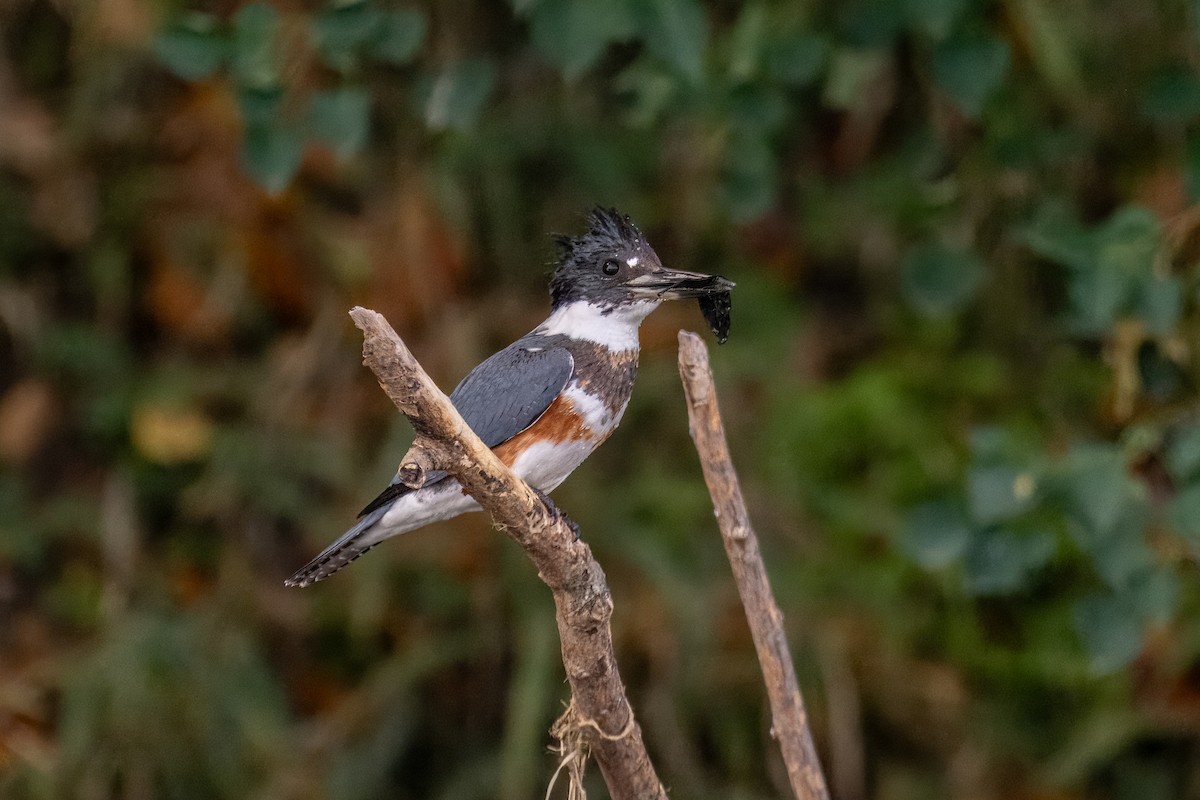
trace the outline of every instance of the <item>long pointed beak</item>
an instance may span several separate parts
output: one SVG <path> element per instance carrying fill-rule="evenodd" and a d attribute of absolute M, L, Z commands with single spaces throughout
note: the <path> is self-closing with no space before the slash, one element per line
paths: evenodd
<path fill-rule="evenodd" d="M 632 279 L 626 285 L 649 299 L 663 300 L 711 297 L 728 292 L 735 284 L 720 276 L 685 271 L 661 269 Z"/>

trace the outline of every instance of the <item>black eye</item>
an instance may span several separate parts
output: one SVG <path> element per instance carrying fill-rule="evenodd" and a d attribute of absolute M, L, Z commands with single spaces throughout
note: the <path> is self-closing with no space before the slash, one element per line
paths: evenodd
<path fill-rule="evenodd" d="M 612 259 L 607 259 L 602 263 L 601 268 L 604 275 L 609 276 L 613 276 L 618 273 L 620 266 L 616 260 Z"/>

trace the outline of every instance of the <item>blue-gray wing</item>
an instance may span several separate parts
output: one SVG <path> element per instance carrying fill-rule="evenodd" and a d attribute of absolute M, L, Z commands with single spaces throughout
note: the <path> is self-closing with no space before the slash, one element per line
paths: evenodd
<path fill-rule="evenodd" d="M 498 352 L 477 366 L 451 393 L 450 399 L 466 422 L 488 447 L 495 447 L 523 431 L 536 421 L 565 387 L 573 372 L 573 358 L 566 349 L 553 347 L 542 348 L 518 342 Z M 399 480 L 398 475 L 388 487 L 359 513 L 360 517 L 370 513 L 409 491 Z M 425 485 L 430 485 L 446 478 L 446 472 L 435 471 L 428 474 Z"/>
<path fill-rule="evenodd" d="M 518 342 L 498 352 L 477 366 L 451 393 L 450 399 L 468 424 L 487 446 L 494 447 L 510 439 L 533 424 L 567 385 L 573 370 L 573 358 L 566 349 L 558 347 L 539 348 Z"/>

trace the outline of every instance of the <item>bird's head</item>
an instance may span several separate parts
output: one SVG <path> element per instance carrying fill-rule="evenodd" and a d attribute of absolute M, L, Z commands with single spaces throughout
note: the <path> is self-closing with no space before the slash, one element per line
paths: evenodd
<path fill-rule="evenodd" d="M 556 309 L 575 302 L 584 302 L 606 311 L 624 307 L 644 306 L 647 314 L 663 300 L 704 297 L 727 292 L 734 285 L 722 277 L 664 268 L 658 256 L 634 223 L 615 209 L 597 207 L 588 215 L 589 231 L 577 237 L 557 236 L 558 262 L 551 281 L 552 304 Z"/>

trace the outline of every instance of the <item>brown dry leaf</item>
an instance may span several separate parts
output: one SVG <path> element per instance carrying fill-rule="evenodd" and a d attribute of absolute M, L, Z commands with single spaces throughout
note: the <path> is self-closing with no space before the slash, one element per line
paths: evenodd
<path fill-rule="evenodd" d="M 163 326 L 202 343 L 226 338 L 247 280 L 246 227 L 257 225 L 259 194 L 240 167 L 240 123 L 236 104 L 227 89 L 199 83 L 182 92 L 164 115 L 156 144 L 162 156 L 162 193 L 154 207 L 145 214 L 141 233 L 153 272 L 143 300 L 152 316 Z"/>
<path fill-rule="evenodd" d="M 157 143 L 170 166 L 162 184 L 169 192 L 158 216 L 149 220 L 152 232 L 176 217 L 214 219 L 233 224 L 245 224 L 255 216 L 258 191 L 240 166 L 241 122 L 236 101 L 229 91 L 219 86 L 204 84 L 190 86 L 177 105 L 170 109 L 163 121 Z"/>
<path fill-rule="evenodd" d="M 26 175 L 42 170 L 55 160 L 58 148 L 57 124 L 53 116 L 41 103 L 17 93 L 14 83 L 10 81 L 0 61 L 0 164 L 9 165 Z"/>
<path fill-rule="evenodd" d="M 325 716 L 335 720 L 340 715 L 354 712 L 354 702 L 358 696 L 343 683 L 326 672 L 315 669 L 310 664 L 303 664 L 293 674 L 290 681 L 294 700 L 308 716 Z"/>
<path fill-rule="evenodd" d="M 136 450 L 145 458 L 156 463 L 167 465 L 196 461 L 206 456 L 210 449 L 213 431 L 212 422 L 198 410 L 161 405 L 143 404 L 134 409 L 131 422 L 131 439 Z"/>
<path fill-rule="evenodd" d="M 370 246 L 375 274 L 371 305 L 391 319 L 408 321 L 425 319 L 434 314 L 456 295 L 464 280 L 466 269 L 466 247 L 449 227 L 421 186 L 406 183 L 398 192 L 369 210 L 371 234 Z"/>
<path fill-rule="evenodd" d="M 17 713 L 0 717 L 0 772 L 18 762 L 24 762 L 42 770 L 51 770 L 55 762 L 55 743 L 51 734 L 38 718 Z"/>
<path fill-rule="evenodd" d="M 171 165 L 165 185 L 171 188 L 157 214 L 147 220 L 147 232 L 163 252 L 170 252 L 175 233 L 200 219 L 221 224 L 231 243 L 229 256 L 243 264 L 248 283 L 270 308 L 286 316 L 307 319 L 311 314 L 314 292 L 309 226 L 301 216 L 304 206 L 293 191 L 276 198 L 268 197 L 246 174 L 241 164 L 242 127 L 236 101 L 223 87 L 199 84 L 191 87 L 165 121 L 159 143 Z"/>
<path fill-rule="evenodd" d="M 170 571 L 169 578 L 173 597 L 182 606 L 187 607 L 192 606 L 209 596 L 213 589 L 213 582 L 199 569 L 194 565 L 185 565 Z"/>
<path fill-rule="evenodd" d="M 859 625 L 855 627 L 851 653 L 864 696 L 886 723 L 896 731 L 923 732 L 913 741 L 929 751 L 949 755 L 962 745 L 961 734 L 970 706 L 970 690 L 964 677 L 959 670 L 943 663 L 911 659 L 879 648 L 879 643 L 865 638 L 870 632 L 868 627 Z"/>
<path fill-rule="evenodd" d="M 281 198 L 274 200 L 264 197 L 253 225 L 242 231 L 248 276 L 255 293 L 262 297 L 269 307 L 286 316 L 303 319 L 311 318 L 315 291 L 310 252 L 297 213 L 297 204 L 285 193 Z"/>
<path fill-rule="evenodd" d="M 89 169 L 80 164 L 65 162 L 36 176 L 33 181 L 34 191 L 30 219 L 34 226 L 51 236 L 61 245 L 73 248 L 83 247 L 91 240 L 96 229 L 99 209 L 95 177 Z"/>
<path fill-rule="evenodd" d="M 1140 176 L 1134 190 L 1133 202 L 1151 210 L 1161 219 L 1172 219 L 1186 209 L 1188 200 L 1188 193 L 1184 175 L 1177 162 L 1169 162 L 1157 165 L 1152 171 Z"/>
<path fill-rule="evenodd" d="M 176 273 L 174 269 L 190 260 L 179 244 L 199 232 L 207 245 L 218 250 L 218 262 L 233 265 L 245 274 L 245 280 L 270 308 L 286 316 L 308 318 L 314 292 L 307 228 L 297 217 L 302 209 L 294 197 L 287 194 L 278 199 L 267 198 L 246 174 L 241 164 L 241 124 L 237 105 L 229 91 L 218 86 L 200 84 L 190 87 L 164 121 L 158 143 L 168 164 L 162 183 L 168 189 L 157 209 L 146 217 L 145 233 L 160 271 L 155 274 L 158 293 L 151 300 L 172 325 L 206 339 L 219 333 L 205 326 L 228 324 L 229 310 L 220 308 L 212 286 L 202 286 L 186 272 Z M 203 314 L 196 314 L 200 293 L 209 297 Z"/>
<path fill-rule="evenodd" d="M 194 275 L 164 254 L 154 259 L 151 276 L 144 297 L 146 308 L 160 326 L 190 339 L 202 342 L 220 341 L 228 336 L 232 322 L 231 310 L 220 303 L 213 302 L 208 289 L 200 283 Z"/>
<path fill-rule="evenodd" d="M 1172 268 L 1177 269 L 1188 269 L 1200 260 L 1200 205 L 1193 205 L 1182 210 L 1177 215 L 1165 218 L 1164 227 L 1165 238 L 1172 254 Z"/>
<path fill-rule="evenodd" d="M 141 0 L 96 0 L 83 6 L 89 10 L 87 17 L 87 30 L 83 35 L 102 43 L 124 45 L 140 45 L 149 40 L 155 29 L 156 22 L 149 11 L 153 6 Z"/>
<path fill-rule="evenodd" d="M 68 247 L 82 246 L 92 237 L 97 221 L 96 181 L 92 173 L 84 164 L 73 162 L 63 144 L 60 124 L 41 101 L 23 94 L 0 59 L 0 165 L 10 166 L 30 181 L 34 193 L 29 217 L 33 225 Z"/>
<path fill-rule="evenodd" d="M 1155 626 L 1148 631 L 1142 652 L 1134 664 L 1132 673 L 1136 707 L 1149 718 L 1156 720 L 1154 724 L 1188 729 L 1193 731 L 1200 730 L 1200 667 L 1194 664 L 1189 665 L 1180 661 L 1179 631 L 1167 626 Z"/>
<path fill-rule="evenodd" d="M 0 399 L 0 458 L 17 464 L 25 462 L 38 451 L 55 424 L 54 400 L 52 392 L 48 385 L 40 381 L 27 379 L 10 388 Z"/>
<path fill-rule="evenodd" d="M 739 233 L 740 248 L 749 255 L 753 262 L 762 266 L 764 272 L 788 282 L 796 281 L 805 274 L 807 256 L 799 239 L 800 230 L 782 209 L 774 209 L 754 222 L 743 227 Z"/>

